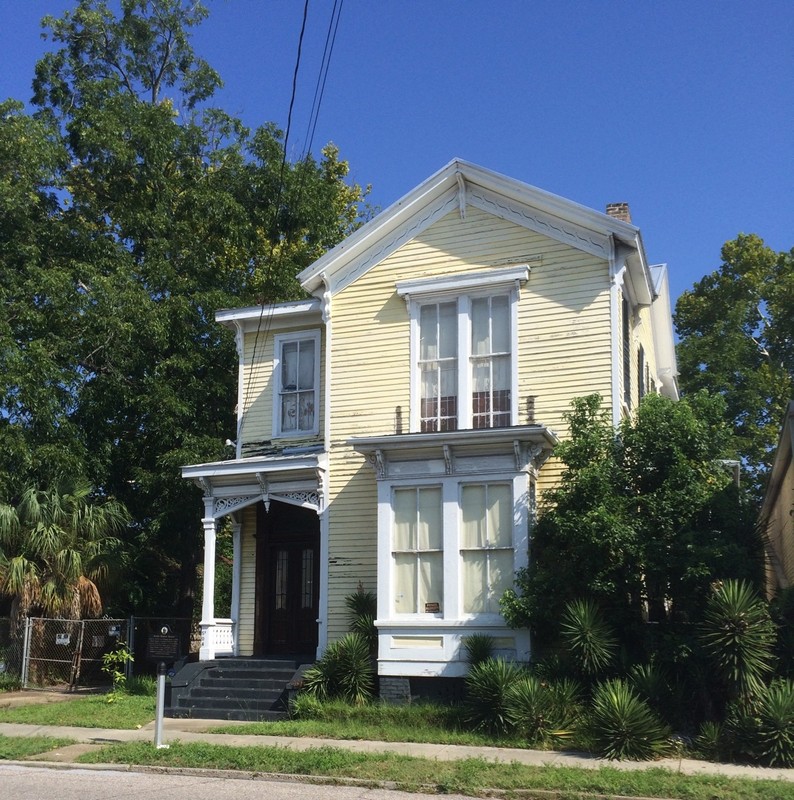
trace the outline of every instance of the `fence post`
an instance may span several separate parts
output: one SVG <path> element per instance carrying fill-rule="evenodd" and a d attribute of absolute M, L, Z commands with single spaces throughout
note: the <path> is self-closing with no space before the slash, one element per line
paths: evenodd
<path fill-rule="evenodd" d="M 135 658 L 135 616 L 130 614 L 127 624 L 128 624 L 127 635 L 127 647 L 130 654 Z M 133 660 L 127 660 L 125 663 L 125 678 L 128 682 L 133 676 Z"/>
<path fill-rule="evenodd" d="M 31 618 L 26 616 L 23 638 L 22 670 L 21 679 L 22 688 L 28 688 L 29 662 L 31 631 Z"/>

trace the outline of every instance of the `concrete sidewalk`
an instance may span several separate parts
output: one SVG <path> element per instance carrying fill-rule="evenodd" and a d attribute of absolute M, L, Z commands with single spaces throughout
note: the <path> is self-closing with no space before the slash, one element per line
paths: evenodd
<path fill-rule="evenodd" d="M 542 751 L 508 748 L 350 740 L 214 733 L 213 728 L 235 724 L 224 720 L 164 719 L 164 743 L 197 742 L 235 746 L 276 746 L 298 750 L 322 747 L 333 747 L 357 752 L 374 753 L 386 752 L 439 760 L 478 758 L 496 762 L 544 766 L 569 766 L 593 769 L 608 766 L 623 770 L 643 770 L 662 767 L 677 772 L 694 775 L 722 775 L 728 777 L 746 777 L 794 782 L 794 769 L 783 769 L 712 763 L 690 759 L 669 758 L 650 762 L 612 762 L 582 754 L 553 751 Z M 107 744 L 135 741 L 154 741 L 154 721 L 139 729 L 131 730 L 46 726 L 0 722 L 0 735 L 15 737 L 48 736 L 76 740 L 77 744 L 36 756 L 35 761 L 70 763 L 81 754 Z"/>

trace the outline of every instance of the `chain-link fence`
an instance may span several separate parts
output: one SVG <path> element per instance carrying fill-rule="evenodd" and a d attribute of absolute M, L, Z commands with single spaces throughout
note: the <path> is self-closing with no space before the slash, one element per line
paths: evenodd
<path fill-rule="evenodd" d="M 133 655 L 133 661 L 127 664 L 126 674 L 128 678 L 134 675 L 154 674 L 157 662 L 147 659 L 148 642 L 151 635 L 160 634 L 165 627 L 179 638 L 181 652 L 186 658 L 195 646 L 191 619 L 170 617 L 132 617 L 126 619 L 108 619 L 74 620 L 39 618 L 29 618 L 17 625 L 15 631 L 9 619 L 0 617 L 0 674 L 16 679 L 26 688 L 48 688 L 59 687 L 69 691 L 79 688 L 110 686 L 111 678 L 102 669 L 102 657 L 123 642 Z"/>
<path fill-rule="evenodd" d="M 113 650 L 119 642 L 126 642 L 128 621 L 122 619 L 72 620 L 37 618 L 29 618 L 26 622 L 23 650 L 22 687 L 45 687 L 60 686 L 72 690 L 78 687 L 93 687 L 109 685 L 111 678 L 102 671 L 102 657 Z"/>

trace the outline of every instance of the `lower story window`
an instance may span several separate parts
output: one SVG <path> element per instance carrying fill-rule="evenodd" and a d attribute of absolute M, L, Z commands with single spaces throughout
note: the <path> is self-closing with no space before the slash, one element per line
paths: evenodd
<path fill-rule="evenodd" d="M 499 601 L 505 590 L 512 585 L 514 557 L 513 552 L 513 512 L 512 493 L 510 484 L 489 483 L 485 484 L 464 484 L 461 488 L 461 576 L 463 613 L 499 613 Z"/>
<path fill-rule="evenodd" d="M 396 613 L 432 613 L 441 611 L 443 595 L 443 553 L 442 500 L 440 487 L 419 487 L 394 490 L 393 497 L 394 526 L 393 530 L 394 606 Z"/>

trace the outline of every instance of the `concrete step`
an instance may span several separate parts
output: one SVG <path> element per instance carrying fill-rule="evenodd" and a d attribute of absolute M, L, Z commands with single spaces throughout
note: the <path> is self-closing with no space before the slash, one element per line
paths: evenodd
<path fill-rule="evenodd" d="M 277 700 L 282 694 L 284 690 L 283 684 L 279 687 L 273 688 L 269 690 L 242 688 L 238 687 L 224 687 L 206 686 L 196 687 L 192 689 L 190 696 L 194 698 L 208 698 L 264 700 L 269 699 L 273 701 Z"/>
<path fill-rule="evenodd" d="M 200 687 L 223 689 L 246 689 L 266 691 L 272 691 L 274 690 L 283 691 L 286 685 L 292 677 L 290 674 L 289 678 L 268 679 L 268 678 L 239 680 L 231 678 L 201 678 L 199 682 Z"/>

